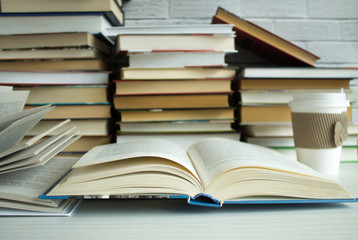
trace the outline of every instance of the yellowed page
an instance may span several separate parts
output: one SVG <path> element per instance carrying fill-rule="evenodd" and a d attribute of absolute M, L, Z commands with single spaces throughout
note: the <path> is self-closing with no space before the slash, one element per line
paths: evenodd
<path fill-rule="evenodd" d="M 271 149 L 251 144 L 219 138 L 208 138 L 200 141 L 192 145 L 188 150 L 188 154 L 191 158 L 201 180 L 204 186 L 208 186 L 216 177 L 232 169 L 243 167 L 258 167 L 281 170 L 281 171 L 290 172 L 324 178 L 325 177 L 308 167 L 296 161 L 289 160 L 279 153 Z"/>
<path fill-rule="evenodd" d="M 104 145 L 95 147 L 85 154 L 74 166 L 74 168 L 77 168 L 104 163 L 123 160 L 132 158 L 145 157 L 156 157 L 170 160 L 177 163 L 181 165 L 190 171 L 197 178 L 199 178 L 191 162 L 184 149 L 183 149 L 178 145 L 169 141 L 162 139 L 153 138 L 151 139 L 140 140 Z"/>

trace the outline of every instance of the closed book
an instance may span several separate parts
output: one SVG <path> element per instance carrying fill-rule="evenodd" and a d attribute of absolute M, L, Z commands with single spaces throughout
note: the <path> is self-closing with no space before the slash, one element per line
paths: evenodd
<path fill-rule="evenodd" d="M 46 86 L 47 85 L 41 86 L 38 85 L 34 86 L 19 86 L 14 88 L 14 90 L 26 90 L 30 92 L 30 93 L 27 99 L 26 104 L 54 104 L 85 103 L 89 104 L 92 103 L 109 103 L 107 95 L 108 85 L 86 85 Z"/>
<path fill-rule="evenodd" d="M 120 111 L 121 121 L 126 122 L 133 122 L 144 121 L 142 122 L 149 121 L 147 122 L 154 121 L 168 121 L 191 120 L 234 120 L 234 110 L 231 108 L 224 108 L 222 109 L 198 109 L 160 110 L 142 110 L 138 111 L 132 110 L 124 111 Z"/>
<path fill-rule="evenodd" d="M 50 112 L 43 117 L 43 119 L 68 119 L 66 118 L 75 119 L 101 119 L 105 118 L 107 119 L 111 118 L 111 111 L 110 113 L 111 106 L 108 104 L 74 104 L 72 105 L 56 105 L 56 107 Z M 34 106 L 27 106 L 24 108 L 31 108 Z"/>
<path fill-rule="evenodd" d="M 271 90 L 273 89 L 267 90 L 252 90 L 243 89 L 239 90 L 240 100 L 241 105 L 260 104 L 288 104 L 293 98 L 293 94 L 308 93 L 337 93 L 341 92 L 341 89 L 293 89 Z M 343 92 L 346 94 L 346 99 L 353 102 L 352 89 L 347 89 Z"/>
<path fill-rule="evenodd" d="M 146 122 L 118 122 L 119 128 L 118 133 L 120 134 L 137 133 L 135 134 L 142 133 L 175 133 L 208 132 L 232 132 L 234 131 L 231 126 L 234 121 L 228 120 L 224 120 L 218 121 L 212 120 L 214 121 L 178 121 Z"/>
<path fill-rule="evenodd" d="M 61 32 L 87 32 L 95 34 L 101 33 L 106 37 L 106 28 L 112 26 L 103 13 L 93 13 L 62 13 L 22 14 L 0 14 L 0 34 L 21 34 L 38 33 Z"/>
<path fill-rule="evenodd" d="M 231 89 L 231 79 L 205 79 L 200 80 L 157 80 L 159 81 L 151 80 L 116 80 L 115 83 L 116 88 L 115 93 L 117 95 L 142 95 L 165 94 L 187 94 L 210 93 L 234 93 Z"/>
<path fill-rule="evenodd" d="M 118 35 L 116 42 L 116 53 L 120 53 L 130 51 L 146 51 L 150 50 L 157 51 L 169 51 L 204 50 L 213 50 L 230 51 L 235 50 L 234 37 L 233 35 L 229 36 L 215 35 L 202 35 L 198 34 L 188 35 L 184 35 L 177 34 L 179 35 Z"/>
<path fill-rule="evenodd" d="M 8 61 L 0 61 L 0 71 L 4 70 L 13 71 L 21 71 L 19 70 L 26 71 L 107 71 L 111 68 L 107 63 L 102 60 L 98 59 L 66 59 L 68 60 L 60 59 L 49 59 L 45 60 L 30 60 Z"/>
<path fill-rule="evenodd" d="M 302 67 L 249 67 L 242 69 L 239 74 L 239 78 L 250 79 L 295 79 L 299 80 L 310 79 L 320 79 L 324 80 L 329 79 L 335 80 L 336 79 L 350 79 L 357 78 L 358 74 L 358 69 L 350 68 L 324 68 Z"/>
<path fill-rule="evenodd" d="M 241 105 L 239 108 L 240 123 L 252 123 L 273 122 L 291 122 L 291 108 L 287 104 L 279 105 L 272 105 L 269 104 L 265 105 Z M 352 107 L 348 107 L 347 113 L 352 120 Z"/>
<path fill-rule="evenodd" d="M 262 28 L 257 25 L 234 14 L 218 6 L 217 13 L 213 16 L 212 23 L 223 23 L 234 24 L 234 31 L 236 31 L 236 43 L 240 46 L 249 50 L 267 59 L 271 62 L 279 65 L 288 66 L 314 66 L 319 57 L 308 51 L 292 43 L 277 35 Z"/>
<path fill-rule="evenodd" d="M 106 54 L 111 54 L 111 49 L 112 45 L 110 41 L 106 41 L 104 36 L 99 35 L 97 36 L 87 32 L 66 32 L 56 33 L 48 32 L 50 33 L 34 34 L 22 34 L 4 35 L 0 35 L 0 45 L 1 49 L 5 50 L 9 50 L 16 49 L 16 50 L 23 49 L 31 50 L 38 49 L 79 48 L 93 48 L 98 50 Z M 5 52 L 1 52 L 1 56 Z"/>
<path fill-rule="evenodd" d="M 129 67 L 134 68 L 155 68 L 160 67 L 164 68 L 195 67 L 223 67 L 228 65 L 225 62 L 225 55 L 230 52 L 220 51 L 183 51 L 165 52 L 149 51 L 147 52 L 128 52 L 128 63 Z"/>
<path fill-rule="evenodd" d="M 1 10 L 0 12 L 5 13 L 65 13 L 84 12 L 82 13 L 91 12 L 99 12 L 104 13 L 109 20 L 115 25 L 124 25 L 124 14 L 119 4 L 114 0 L 78 0 L 74 1 L 66 0 L 59 1 L 53 0 L 1 0 Z"/>
<path fill-rule="evenodd" d="M 109 72 L 102 71 L 100 72 L 76 71 L 20 71 L 8 71 L 4 70 L 0 72 L 0 84 L 9 85 L 76 85 L 80 84 L 85 85 L 97 85 L 108 84 L 109 78 Z"/>
<path fill-rule="evenodd" d="M 272 77 L 274 78 L 241 78 L 237 85 L 237 89 L 297 89 L 328 89 L 326 90 L 333 89 L 349 89 L 351 79 L 327 79 L 329 78 L 321 79 L 317 79 L 307 78 L 303 79 L 285 78 L 278 78 Z"/>
<path fill-rule="evenodd" d="M 32 50 L 34 49 L 28 50 L 23 49 L 21 50 L 9 50 L 0 52 L 0 60 L 39 60 L 46 59 L 50 60 L 55 59 L 88 59 L 101 58 L 104 56 L 95 49 L 91 48 L 63 48 L 61 49 L 38 49 Z"/>
<path fill-rule="evenodd" d="M 130 68 L 126 67 L 121 69 L 121 79 L 126 80 L 132 79 L 137 80 L 148 80 L 171 79 L 199 79 L 234 78 L 236 74 L 236 69 L 234 68 L 173 68 Z"/>
<path fill-rule="evenodd" d="M 128 96 L 118 95 L 114 96 L 113 100 L 114 108 L 117 109 L 172 109 L 195 108 L 225 108 L 230 107 L 231 96 L 224 94 L 173 94 L 169 95 L 144 95 Z"/>
<path fill-rule="evenodd" d="M 128 34 L 135 35 L 154 35 L 152 34 L 159 35 L 190 34 L 200 34 L 223 35 L 233 35 L 233 25 L 229 24 L 188 24 L 166 25 L 161 25 L 148 25 L 142 26 L 144 25 L 127 26 L 119 27 L 115 26 L 108 28 L 108 37 L 114 38 L 120 35 Z"/>

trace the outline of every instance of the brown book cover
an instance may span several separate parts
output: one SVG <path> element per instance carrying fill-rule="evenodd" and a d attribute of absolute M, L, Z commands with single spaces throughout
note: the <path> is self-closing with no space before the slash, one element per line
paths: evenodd
<path fill-rule="evenodd" d="M 236 38 L 236 43 L 240 46 L 249 50 L 265 58 L 271 62 L 284 66 L 314 66 L 319 57 L 270 32 L 260 27 L 249 21 L 243 19 L 220 7 L 219 7 L 215 15 L 212 20 L 212 23 L 217 24 L 221 24 L 226 23 L 235 25 L 234 30 L 237 33 Z"/>

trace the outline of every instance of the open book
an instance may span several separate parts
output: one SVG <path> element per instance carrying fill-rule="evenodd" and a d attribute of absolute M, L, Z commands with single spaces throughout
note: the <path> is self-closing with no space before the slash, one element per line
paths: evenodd
<path fill-rule="evenodd" d="M 164 139 L 153 138 L 149 139 L 97 146 L 84 155 L 73 167 L 71 171 L 52 189 L 47 193 L 46 197 L 55 196 L 101 196 L 105 195 L 116 196 L 145 195 L 165 195 L 174 197 L 187 196 L 191 199 L 203 199 L 203 195 L 215 204 L 228 203 L 238 201 L 242 199 L 262 197 L 267 198 L 276 197 L 294 199 L 354 199 L 337 183 L 327 178 L 299 162 L 287 160 L 284 156 L 268 148 L 232 140 L 220 138 L 209 138 L 198 141 L 189 147 L 186 152 L 177 145 Z"/>
<path fill-rule="evenodd" d="M 0 216 L 12 216 L 17 215 L 34 216 L 45 215 L 68 216 L 78 204 L 78 200 L 72 199 L 68 200 L 58 199 L 53 200 L 47 199 L 40 199 L 37 197 L 57 181 L 62 176 L 71 169 L 72 165 L 79 159 L 74 157 L 55 157 L 43 165 L 0 175 Z"/>
<path fill-rule="evenodd" d="M 45 164 L 49 160 L 80 137 L 77 127 L 67 128 L 63 128 L 64 125 L 71 121 L 68 119 L 61 122 L 28 139 L 24 140 L 24 136 L 41 120 L 43 116 L 49 112 L 53 107 L 46 105 L 10 114 L 0 117 L 0 174 L 6 173 Z M 60 132 L 46 139 L 45 137 L 49 135 L 59 128 Z"/>

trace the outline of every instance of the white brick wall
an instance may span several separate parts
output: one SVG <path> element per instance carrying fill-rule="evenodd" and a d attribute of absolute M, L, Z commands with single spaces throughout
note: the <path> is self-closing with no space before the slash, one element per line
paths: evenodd
<path fill-rule="evenodd" d="M 126 25 L 171 24 L 210 23 L 212 17 L 215 13 L 218 5 L 236 14 L 257 24 L 266 29 L 308 50 L 321 57 L 316 66 L 358 67 L 358 0 L 218 0 L 131 0 L 124 2 L 123 8 L 125 12 L 126 20 Z"/>

